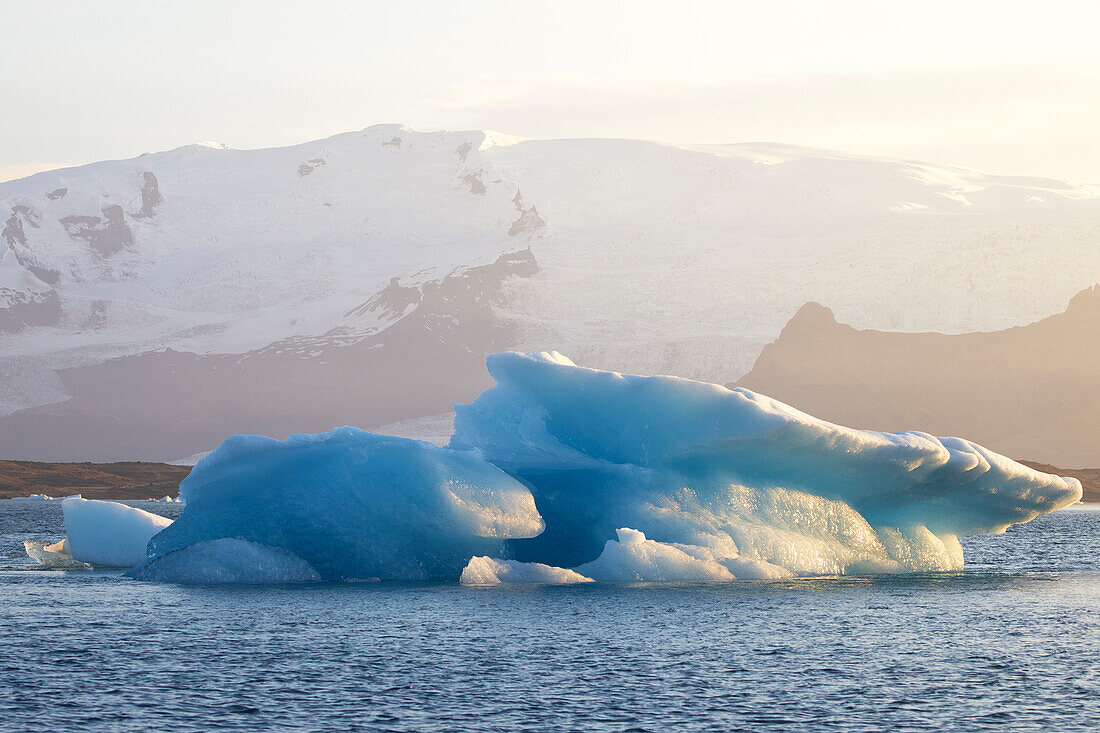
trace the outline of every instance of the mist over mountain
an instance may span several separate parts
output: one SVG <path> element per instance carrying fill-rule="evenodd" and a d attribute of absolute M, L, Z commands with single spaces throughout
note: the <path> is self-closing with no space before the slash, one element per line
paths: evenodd
<path fill-rule="evenodd" d="M 522 140 L 488 132 L 420 132 L 398 125 L 380 125 L 288 148 L 239 151 L 205 144 L 51 172 L 0 184 L 0 457 L 48 460 L 174 459 L 207 449 L 233 431 L 283 435 L 348 423 L 368 427 L 439 413 L 487 387 L 482 358 L 495 349 L 557 349 L 587 366 L 726 382 L 740 378 L 806 301 L 828 303 L 839 320 L 861 329 L 955 333 L 1006 329 L 1058 313 L 1073 294 L 1100 280 L 1100 193 L 1084 186 L 1048 179 L 989 176 L 963 169 L 767 144 L 680 146 L 633 140 Z"/>

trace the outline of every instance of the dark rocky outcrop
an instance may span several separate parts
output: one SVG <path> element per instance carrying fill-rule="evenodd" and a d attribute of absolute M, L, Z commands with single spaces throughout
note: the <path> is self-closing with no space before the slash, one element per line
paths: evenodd
<path fill-rule="evenodd" d="M 3 229 L 0 233 L 0 236 L 5 240 L 9 247 L 26 246 L 26 235 L 21 218 L 13 207 L 11 215 L 7 220 Z"/>
<path fill-rule="evenodd" d="M 159 183 L 154 173 L 146 170 L 143 174 L 143 185 L 141 190 L 142 206 L 138 216 L 146 218 L 154 216 L 156 207 L 161 203 L 163 199 L 159 189 Z"/>
<path fill-rule="evenodd" d="M 3 228 L 0 232 L 0 236 L 12 250 L 18 252 L 27 246 L 27 240 L 24 222 L 33 228 L 39 228 L 41 221 L 41 217 L 31 206 L 24 204 L 15 204 L 10 207 L 10 216 L 5 222 Z"/>
<path fill-rule="evenodd" d="M 545 222 L 539 215 L 535 206 L 526 207 L 521 193 L 518 189 L 512 200 L 512 203 L 520 215 L 510 226 L 509 235 L 514 236 L 524 233 L 531 233 L 545 226 Z"/>
<path fill-rule="evenodd" d="M 316 159 L 311 159 L 303 163 L 298 166 L 298 174 L 303 177 L 309 175 L 317 168 L 326 164 L 325 160 L 321 158 L 314 158 Z"/>
<path fill-rule="evenodd" d="M 134 240 L 132 231 L 125 220 L 125 214 L 119 205 L 108 205 L 102 209 L 102 217 L 86 215 L 72 215 L 60 218 L 60 222 L 65 228 L 70 237 L 88 242 L 95 251 L 104 256 L 109 256 L 133 245 Z"/>
<path fill-rule="evenodd" d="M 15 205 L 10 208 L 11 214 L 0 233 L 0 237 L 12 252 L 19 264 L 44 283 L 51 285 L 56 284 L 60 278 L 60 273 L 41 264 L 28 247 L 26 233 L 23 222 L 25 221 L 31 226 L 37 228 L 40 224 L 40 217 L 32 208 L 26 205 Z M 0 246 L 0 257 L 3 256 L 4 248 Z"/>
<path fill-rule="evenodd" d="M 351 317 L 360 317 L 374 313 L 386 320 L 393 320 L 405 314 L 411 306 L 419 304 L 423 296 L 419 287 L 402 285 L 400 278 L 394 277 L 387 286 L 363 304 L 351 310 L 345 315 Z"/>
<path fill-rule="evenodd" d="M 0 332 L 16 332 L 29 327 L 54 325 L 61 319 L 60 299 L 54 289 L 45 286 L 56 284 L 60 277 L 58 272 L 42 266 L 29 248 L 24 224 L 37 228 L 40 224 L 40 215 L 30 206 L 23 204 L 11 205 L 9 216 L 0 232 L 0 266 L 15 268 L 16 272 L 21 268 L 26 271 L 29 283 L 35 283 L 28 287 L 18 284 L 0 285 Z"/>
<path fill-rule="evenodd" d="M 483 196 L 488 191 L 482 179 L 483 171 L 480 170 L 475 172 L 466 174 L 462 177 L 462 181 L 467 187 L 470 193 L 474 195 Z"/>

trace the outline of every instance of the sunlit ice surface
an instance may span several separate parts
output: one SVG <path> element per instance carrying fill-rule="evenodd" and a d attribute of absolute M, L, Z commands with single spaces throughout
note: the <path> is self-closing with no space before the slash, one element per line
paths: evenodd
<path fill-rule="evenodd" d="M 606 582 L 777 579 L 790 577 L 960 570 L 965 562 L 959 536 L 997 532 L 1076 502 L 1081 496 L 1080 482 L 1036 471 L 968 441 L 916 432 L 878 433 L 827 423 L 755 392 L 671 377 L 645 377 L 581 368 L 558 353 L 500 353 L 487 360 L 496 386 L 456 411 L 455 432 L 447 447 L 344 428 L 320 435 L 293 435 L 286 441 L 235 435 L 198 463 L 179 489 L 187 508 L 179 519 L 149 540 L 146 560 L 131 573 L 141 580 L 255 582 L 362 579 L 498 582 L 574 582 L 574 576 Z"/>

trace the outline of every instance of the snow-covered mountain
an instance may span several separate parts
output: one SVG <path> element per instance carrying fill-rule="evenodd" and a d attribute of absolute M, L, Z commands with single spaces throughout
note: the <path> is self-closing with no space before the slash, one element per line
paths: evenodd
<path fill-rule="evenodd" d="M 592 367 L 728 381 L 738 379 L 805 301 L 829 302 L 838 319 L 860 328 L 953 332 L 1003 329 L 1059 312 L 1071 295 L 1100 280 L 1100 190 L 1055 180 L 989 176 L 963 169 L 764 144 L 681 146 L 626 140 L 521 140 L 487 132 L 420 132 L 396 125 L 380 125 L 289 148 L 244 151 L 204 145 L 39 174 L 0 185 L 0 458 L 177 458 L 209 448 L 230 431 L 282 433 L 351 423 L 367 427 L 444 412 L 451 401 L 469 399 L 486 386 L 481 361 L 488 349 L 557 349 Z"/>

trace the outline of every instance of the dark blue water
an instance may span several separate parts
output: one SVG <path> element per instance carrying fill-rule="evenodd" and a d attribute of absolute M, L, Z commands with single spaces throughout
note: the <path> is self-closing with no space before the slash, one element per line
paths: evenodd
<path fill-rule="evenodd" d="M 0 501 L 0 636 L 0 728 L 8 730 L 396 730 L 665 731 L 1100 730 L 1100 511 L 1064 511 L 1012 529 L 1006 535 L 967 538 L 967 571 L 955 574 L 689 585 L 464 588 L 456 585 L 372 583 L 261 587 L 188 587 L 137 583 L 103 571 L 35 571 L 20 557 L 23 539 L 55 539 L 62 534 L 58 504 Z M 140 504 L 151 511 L 178 512 L 176 505 Z"/>

